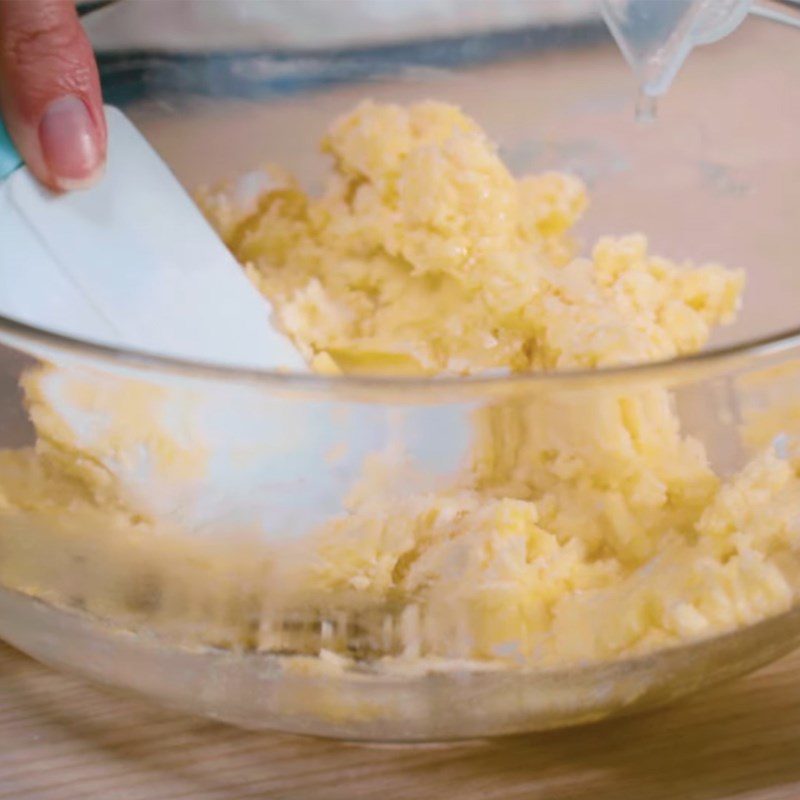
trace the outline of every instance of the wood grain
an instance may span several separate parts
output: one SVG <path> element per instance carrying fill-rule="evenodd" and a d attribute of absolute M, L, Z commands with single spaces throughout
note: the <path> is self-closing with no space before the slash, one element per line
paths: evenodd
<path fill-rule="evenodd" d="M 52 671 L 0 644 L 0 799 L 5 800 L 242 800 L 246 798 L 318 800 L 372 798 L 387 800 L 457 797 L 461 800 L 514 800 L 518 798 L 617 800 L 721 800 L 775 800 L 800 797 L 800 652 L 756 674 L 656 712 L 584 728 L 458 746 L 379 748 L 246 732 L 169 712 Z"/>

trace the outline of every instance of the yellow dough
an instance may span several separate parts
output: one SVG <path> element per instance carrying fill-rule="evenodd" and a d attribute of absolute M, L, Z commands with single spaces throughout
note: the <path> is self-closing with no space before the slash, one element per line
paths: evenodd
<path fill-rule="evenodd" d="M 429 101 L 408 109 L 364 103 L 333 125 L 322 146 L 334 159 L 334 170 L 321 197 L 310 198 L 286 176 L 282 187 L 264 194 L 251 214 L 236 208 L 233 186 L 202 192 L 200 202 L 259 288 L 273 301 L 280 323 L 310 357 L 320 357 L 344 371 L 474 372 L 491 367 L 519 370 L 591 367 L 668 358 L 697 350 L 706 342 L 711 325 L 733 318 L 744 276 L 712 264 L 695 269 L 648 254 L 645 237 L 603 238 L 595 245 L 590 258 L 576 257 L 570 231 L 587 205 L 586 191 L 579 179 L 556 172 L 514 180 L 481 130 L 455 107 Z"/>
<path fill-rule="evenodd" d="M 414 489 L 400 462 L 374 453 L 344 510 L 305 537 L 233 552 L 190 542 L 124 492 L 108 463 L 128 463 L 138 440 L 161 456 L 164 481 L 186 477 L 207 455 L 204 442 L 175 442 L 148 414 L 133 414 L 137 440 L 125 434 L 125 415 L 113 416 L 112 395 L 155 402 L 141 384 L 101 391 L 89 372 L 67 376 L 73 397 L 108 407 L 111 429 L 89 443 L 76 440 L 42 390 L 46 370 L 31 372 L 24 381 L 39 438 L 35 450 L 4 454 L 0 464 L 2 511 L 8 521 L 49 514 L 49 535 L 0 532 L 0 580 L 53 601 L 52 583 L 30 555 L 72 543 L 121 577 L 127 562 L 159 589 L 160 602 L 132 604 L 89 575 L 82 583 L 81 606 L 127 625 L 142 624 L 183 640 L 304 655 L 329 654 L 396 664 L 447 658 L 508 667 L 574 664 L 641 653 L 746 625 L 791 607 L 800 589 L 800 460 L 792 443 L 779 456 L 766 425 L 749 463 L 733 475 L 712 465 L 703 443 L 682 431 L 675 396 L 661 385 L 645 384 L 494 400 L 473 418 L 470 462 L 443 487 Z M 429 102 L 406 108 L 365 103 L 334 123 L 323 142 L 334 165 L 321 196 L 311 197 L 289 176 L 272 170 L 272 188 L 244 204 L 234 182 L 200 191 L 199 202 L 259 289 L 271 300 L 280 324 L 319 372 L 428 374 L 585 369 L 671 358 L 700 350 L 714 326 L 734 318 L 743 285 L 743 274 L 715 265 L 677 264 L 650 253 L 643 235 L 602 239 L 583 257 L 570 232 L 588 203 L 580 180 L 557 172 L 515 179 L 477 124 L 451 105 Z M 198 623 L 204 613 L 214 620 L 207 631 Z"/>

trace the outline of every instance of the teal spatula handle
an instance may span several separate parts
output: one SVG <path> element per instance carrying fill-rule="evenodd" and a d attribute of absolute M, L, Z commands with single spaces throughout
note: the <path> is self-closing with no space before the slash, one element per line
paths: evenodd
<path fill-rule="evenodd" d="M 11 140 L 1 117 L 0 118 L 0 180 L 4 179 L 12 172 L 24 163 Z"/>

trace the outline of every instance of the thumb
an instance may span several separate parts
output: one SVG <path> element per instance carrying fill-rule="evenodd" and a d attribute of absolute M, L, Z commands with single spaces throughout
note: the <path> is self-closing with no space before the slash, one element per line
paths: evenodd
<path fill-rule="evenodd" d="M 89 186 L 102 172 L 106 149 L 106 129 L 98 73 L 91 46 L 81 26 L 72 0 L 0 0 L 0 112 L 10 135 L 27 166 L 42 182 L 54 189 L 65 190 Z"/>

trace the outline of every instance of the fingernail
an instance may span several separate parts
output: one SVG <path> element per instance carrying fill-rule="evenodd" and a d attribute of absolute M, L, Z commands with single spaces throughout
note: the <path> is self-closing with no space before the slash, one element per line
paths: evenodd
<path fill-rule="evenodd" d="M 39 137 L 45 161 L 52 175 L 54 182 L 64 189 L 80 188 L 92 184 L 102 170 L 102 156 L 98 131 L 83 100 L 76 96 L 68 95 L 53 101 L 46 109 L 39 126 Z"/>

